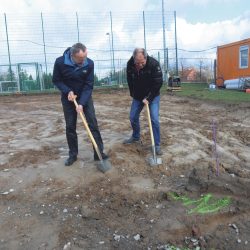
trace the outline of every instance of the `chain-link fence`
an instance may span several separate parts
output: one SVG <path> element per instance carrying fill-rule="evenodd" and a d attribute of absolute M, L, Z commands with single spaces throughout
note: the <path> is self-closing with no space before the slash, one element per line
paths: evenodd
<path fill-rule="evenodd" d="M 95 85 L 101 86 L 126 84 L 126 64 L 131 55 L 134 47 L 145 47 L 150 55 L 159 60 L 162 66 L 164 73 L 164 78 L 167 82 L 169 73 L 173 75 L 181 75 L 185 81 L 197 81 L 204 80 L 205 71 L 212 75 L 212 59 L 202 57 L 196 53 L 194 58 L 193 53 L 178 49 L 177 43 L 176 12 L 166 12 L 163 10 L 160 12 L 118 12 L 66 13 L 48 14 L 50 13 L 30 14 L 1 14 L 0 19 L 0 92 L 23 91 L 53 89 L 54 87 L 51 81 L 54 62 L 57 57 L 61 56 L 66 48 L 79 41 L 83 43 L 87 46 L 89 52 L 88 56 L 95 61 Z"/>

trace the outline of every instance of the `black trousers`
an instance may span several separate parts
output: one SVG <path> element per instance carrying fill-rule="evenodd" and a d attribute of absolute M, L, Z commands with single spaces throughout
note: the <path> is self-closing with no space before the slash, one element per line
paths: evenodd
<path fill-rule="evenodd" d="M 66 136 L 69 149 L 69 156 L 72 157 L 76 157 L 78 153 L 78 139 L 76 131 L 77 118 L 77 114 L 76 109 L 74 103 L 67 100 L 65 100 L 62 96 L 62 103 L 64 114 L 66 125 Z M 91 96 L 87 104 L 83 109 L 87 122 L 95 140 L 101 153 L 103 153 L 103 143 L 101 135 L 99 130 L 94 107 L 92 98 Z M 96 155 L 97 157 L 97 154 L 94 149 L 94 156 Z"/>

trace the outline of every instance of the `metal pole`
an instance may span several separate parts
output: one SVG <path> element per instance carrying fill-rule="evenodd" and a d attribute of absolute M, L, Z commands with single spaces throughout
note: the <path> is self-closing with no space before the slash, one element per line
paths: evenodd
<path fill-rule="evenodd" d="M 42 65 L 40 64 L 38 64 L 38 68 L 39 80 L 43 90 L 44 88 L 45 90 L 44 80 L 42 76 Z"/>
<path fill-rule="evenodd" d="M 35 63 L 36 73 L 36 82 L 39 83 L 40 87 L 39 85 L 41 91 L 42 89 L 43 91 L 43 87 L 39 78 L 38 64 L 39 63 Z"/>
<path fill-rule="evenodd" d="M 118 85 L 120 85 L 120 59 L 118 59 L 118 77 L 117 75 L 118 79 Z"/>
<path fill-rule="evenodd" d="M 22 90 L 23 92 L 24 88 L 22 80 L 22 77 L 20 77 L 21 70 L 20 69 L 20 63 L 17 64 L 18 73 L 18 77 L 20 89 L 21 92 Z"/>
<path fill-rule="evenodd" d="M 9 42 L 8 31 L 7 20 L 6 13 L 4 13 L 5 21 L 6 38 L 7 43 L 8 55 L 9 62 L 9 66 L 11 81 L 13 80 L 12 77 L 12 71 L 11 62 L 10 51 Z"/>
<path fill-rule="evenodd" d="M 98 81 L 99 83 L 100 75 L 100 61 L 98 55 L 97 56 L 97 70 L 98 74 L 97 72 Z M 99 85 L 99 84 L 98 83 L 98 85 Z"/>
<path fill-rule="evenodd" d="M 111 67 L 111 71 L 112 73 L 113 64 L 112 51 L 111 38 L 109 33 L 109 41 L 110 53 Z"/>
<path fill-rule="evenodd" d="M 122 65 L 121 60 L 120 58 L 119 66 L 119 70 L 120 78 L 119 76 L 120 80 L 120 86 L 122 83 Z"/>
<path fill-rule="evenodd" d="M 77 25 L 77 29 L 78 41 L 79 43 L 79 24 L 78 13 L 76 11 L 76 17 Z"/>
<path fill-rule="evenodd" d="M 20 85 L 19 74 L 18 67 L 16 67 L 16 76 L 17 84 L 18 92 L 20 92 Z"/>
<path fill-rule="evenodd" d="M 169 52 L 167 47 L 166 50 L 166 72 L 169 72 Z"/>
<path fill-rule="evenodd" d="M 178 55 L 177 40 L 177 34 L 176 19 L 176 11 L 174 11 L 174 15 L 175 27 L 175 52 L 176 56 L 175 54 L 176 58 L 176 74 L 178 77 L 178 70 L 179 72 L 178 67 Z"/>
<path fill-rule="evenodd" d="M 144 45 L 145 51 L 147 49 L 146 42 L 146 33 L 145 20 L 145 13 L 143 10 L 143 21 L 144 35 Z"/>
<path fill-rule="evenodd" d="M 111 62 L 110 67 L 111 71 L 110 72 L 111 75 L 110 76 L 112 79 L 112 71 L 113 65 L 112 61 L 113 63 L 112 56 L 112 49 L 111 44 L 110 33 L 106 33 L 107 36 L 108 34 L 109 39 L 109 43 L 110 57 L 110 64 Z"/>
<path fill-rule="evenodd" d="M 162 0 L 162 21 L 163 37 L 163 43 L 164 59 L 164 81 L 166 81 L 166 62 L 167 64 L 166 59 L 166 42 L 165 27 L 165 18 L 164 11 L 165 13 L 164 8 L 164 0 Z"/>
<path fill-rule="evenodd" d="M 115 67 L 114 52 L 114 47 L 113 36 L 113 32 L 112 17 L 112 13 L 110 10 L 110 22 L 111 28 L 110 26 L 111 30 L 111 38 L 112 44 L 111 42 L 112 47 L 112 51 L 113 63 L 113 71 L 115 74 Z"/>
<path fill-rule="evenodd" d="M 47 71 L 48 73 L 47 68 L 47 61 L 46 52 L 45 37 L 44 28 L 43 15 L 41 11 L 41 21 L 42 27 L 43 41 L 44 55 L 45 63 L 45 67 L 46 75 L 47 77 Z"/>
<path fill-rule="evenodd" d="M 200 83 L 202 79 L 202 61 L 200 61 Z"/>
<path fill-rule="evenodd" d="M 214 82 L 216 86 L 216 81 L 217 75 L 216 77 L 217 73 L 216 70 L 217 66 L 217 62 L 215 58 L 214 61 L 213 69 L 214 73 Z"/>

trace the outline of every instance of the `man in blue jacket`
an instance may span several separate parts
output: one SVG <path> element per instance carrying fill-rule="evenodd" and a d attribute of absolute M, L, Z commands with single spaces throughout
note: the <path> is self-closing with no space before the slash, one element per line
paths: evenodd
<path fill-rule="evenodd" d="M 94 62 L 87 57 L 87 48 L 82 43 L 77 43 L 67 49 L 61 57 L 57 58 L 54 65 L 53 78 L 52 80 L 54 85 L 61 91 L 61 100 L 63 108 L 66 125 L 66 136 L 69 149 L 69 157 L 65 162 L 65 166 L 70 166 L 77 160 L 78 150 L 78 142 L 76 130 L 77 113 L 84 112 L 88 124 L 102 155 L 103 159 L 108 159 L 107 155 L 103 153 L 103 143 L 96 119 L 94 105 L 93 107 L 92 93 L 94 82 Z M 77 96 L 78 107 L 77 110 L 73 102 L 75 95 Z M 94 160 L 99 160 L 97 153 L 94 151 Z"/>

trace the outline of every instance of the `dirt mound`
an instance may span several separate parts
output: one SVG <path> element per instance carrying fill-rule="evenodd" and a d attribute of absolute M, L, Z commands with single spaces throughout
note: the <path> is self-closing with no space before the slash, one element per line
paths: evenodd
<path fill-rule="evenodd" d="M 161 124 L 162 156 L 163 164 L 155 169 L 148 166 L 147 159 L 151 156 L 149 132 L 145 112 L 141 113 L 141 143 L 123 146 L 122 141 L 132 134 L 128 118 L 130 100 L 126 91 L 95 92 L 94 97 L 97 117 L 106 149 L 110 156 L 110 160 L 113 166 L 112 170 L 105 174 L 97 172 L 93 157 L 93 151 L 80 120 L 78 124 L 79 144 L 79 160 L 70 167 L 64 167 L 64 159 L 69 156 L 65 136 L 65 126 L 59 95 L 0 97 L 0 134 L 1 138 L 0 145 L 0 213 L 0 249 L 61 249 L 70 242 L 71 249 L 166 249 L 197 249 L 249 249 L 250 219 L 250 152 L 249 145 L 250 113 L 249 104 L 232 105 L 208 103 L 166 94 L 162 94 L 160 114 Z M 214 121 L 217 129 L 217 140 L 218 170 L 216 166 L 212 125 Z"/>
<path fill-rule="evenodd" d="M 0 170 L 8 168 L 17 168 L 26 167 L 30 165 L 36 166 L 34 165 L 39 164 L 45 163 L 50 160 L 54 160 L 59 158 L 59 151 L 57 148 L 45 146 L 46 147 L 43 147 L 39 150 L 20 150 L 20 152 L 15 153 L 11 154 L 11 157 L 10 157 L 8 162 L 0 165 Z"/>

